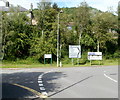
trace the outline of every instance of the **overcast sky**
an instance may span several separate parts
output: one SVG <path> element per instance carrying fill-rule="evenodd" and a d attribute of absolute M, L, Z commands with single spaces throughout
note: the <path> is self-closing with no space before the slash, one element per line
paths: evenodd
<path fill-rule="evenodd" d="M 85 0 L 86 2 L 87 2 L 89 6 L 96 8 L 102 11 L 108 11 L 109 7 L 112 7 L 113 9 L 113 11 L 117 11 L 118 4 L 119 0 Z M 6 0 L 10 2 L 10 4 L 12 4 L 16 6 L 16 5 L 20 5 L 25 8 L 28 9 L 30 9 L 30 4 L 33 3 L 33 7 L 36 8 L 37 8 L 37 3 L 41 1 L 42 0 Z M 84 0 L 52 0 L 50 1 L 55 2 L 57 3 L 59 7 L 77 7 L 80 3 L 84 1 Z M 6 5 L 0 0 L 0 6 Z"/>

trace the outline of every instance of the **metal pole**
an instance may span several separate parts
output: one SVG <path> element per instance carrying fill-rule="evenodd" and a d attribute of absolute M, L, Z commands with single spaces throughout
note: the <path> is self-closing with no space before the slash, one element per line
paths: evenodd
<path fill-rule="evenodd" d="M 90 61 L 90 65 L 92 65 L 91 59 Z"/>
<path fill-rule="evenodd" d="M 79 45 L 80 47 L 80 42 L 81 36 L 81 32 L 80 30 L 79 39 Z M 79 58 L 77 58 L 77 62 L 79 66 Z"/>
<path fill-rule="evenodd" d="M 60 67 L 62 67 L 61 56 L 61 48 L 62 46 L 60 42 Z"/>
<path fill-rule="evenodd" d="M 74 62 L 72 57 L 72 65 L 74 65 Z"/>
<path fill-rule="evenodd" d="M 52 56 L 51 58 L 51 66 L 52 64 Z"/>
<path fill-rule="evenodd" d="M 44 65 L 45 63 L 45 57 L 44 59 Z"/>
<path fill-rule="evenodd" d="M 58 23 L 57 36 L 57 67 L 59 67 L 59 14 L 61 13 L 58 13 Z"/>

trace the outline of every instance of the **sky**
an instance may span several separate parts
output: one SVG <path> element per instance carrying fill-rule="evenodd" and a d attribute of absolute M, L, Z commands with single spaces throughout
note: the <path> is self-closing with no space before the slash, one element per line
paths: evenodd
<path fill-rule="evenodd" d="M 96 8 L 102 11 L 108 11 L 110 7 L 111 7 L 113 11 L 117 11 L 118 4 L 119 0 L 46 0 L 49 1 L 56 2 L 57 3 L 59 7 L 78 7 L 79 6 L 81 2 L 86 1 L 88 5 L 94 8 Z M 30 8 L 30 4 L 32 3 L 33 4 L 33 8 L 37 8 L 37 3 L 41 1 L 42 0 L 6 0 L 10 2 L 8 3 L 15 5 L 13 6 L 20 5 L 25 8 L 29 10 Z M 0 6 L 4 6 L 5 4 L 0 0 Z"/>

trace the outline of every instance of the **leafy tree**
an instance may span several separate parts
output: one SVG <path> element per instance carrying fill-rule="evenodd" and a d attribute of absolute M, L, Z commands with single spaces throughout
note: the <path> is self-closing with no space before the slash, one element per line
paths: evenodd
<path fill-rule="evenodd" d="M 52 5 L 53 9 L 55 9 L 56 11 L 60 11 L 60 9 L 58 7 L 57 3 L 55 3 Z"/>
<path fill-rule="evenodd" d="M 42 10 L 48 9 L 51 8 L 51 2 L 49 0 L 49 2 L 46 0 L 42 0 L 41 2 L 37 3 L 39 9 Z"/>
<path fill-rule="evenodd" d="M 58 14 L 60 10 L 60 9 L 55 2 L 51 8 L 51 2 L 47 2 L 46 0 L 42 0 L 42 1 L 38 3 L 38 9 L 33 10 L 34 16 L 35 21 L 36 19 L 37 25 L 31 26 L 29 22 L 31 20 L 25 15 L 29 12 L 19 12 L 19 8 L 11 8 L 11 9 L 10 13 L 3 12 L 3 20 L 2 18 L 3 26 L 3 37 L 2 44 L 5 52 L 5 56 L 4 59 L 11 59 L 16 60 L 14 59 L 19 58 L 34 57 L 40 60 L 40 62 L 43 62 L 44 54 L 49 53 L 53 54 L 53 60 L 56 61 L 57 36 Z M 117 35 L 114 31 L 114 33 L 111 31 L 117 30 L 119 33 L 119 14 L 118 12 L 118 17 L 109 12 L 102 12 L 98 10 L 92 8 L 88 6 L 87 2 L 82 2 L 79 7 L 65 8 L 61 8 L 64 12 L 60 14 L 60 21 L 59 25 L 60 25 L 59 31 L 60 37 L 60 44 L 62 55 L 62 57 L 68 56 L 69 50 L 69 45 L 75 44 L 76 45 L 80 44 L 82 47 L 82 51 L 88 51 L 90 48 L 90 51 L 96 51 L 97 47 L 97 41 L 99 41 L 100 45 L 100 49 L 101 51 L 113 54 L 116 51 L 118 42 L 116 37 L 115 39 L 115 34 L 117 37 Z M 72 27 L 72 29 L 71 30 L 67 27 Z M 117 17 L 118 19 L 118 27 L 117 24 Z"/>
<path fill-rule="evenodd" d="M 86 2 L 82 2 L 78 8 L 77 9 L 75 13 L 75 20 L 74 18 L 75 26 L 75 30 L 77 31 L 78 35 L 78 43 L 81 44 L 83 49 L 86 48 L 90 47 L 94 47 L 95 43 L 93 37 L 93 35 L 91 35 L 91 23 L 92 25 L 91 21 L 91 17 L 90 19 L 91 14 L 90 13 L 90 9 L 87 3 Z"/>
<path fill-rule="evenodd" d="M 34 56 L 38 58 L 36 59 L 42 59 L 41 61 L 43 60 L 44 54 L 49 53 L 53 54 L 53 57 L 56 56 L 56 36 L 57 38 L 56 32 L 57 34 L 56 29 L 57 29 L 56 26 L 57 26 L 56 23 L 56 19 L 57 11 L 55 9 L 51 8 L 49 9 L 45 9 L 44 12 L 44 34 L 43 36 L 41 35 L 36 36 L 38 35 L 35 36 L 37 37 L 34 37 L 31 43 L 31 50 L 30 48 L 31 55 L 35 55 Z M 41 20 L 38 19 L 38 27 L 41 26 Z"/>
<path fill-rule="evenodd" d="M 11 10 L 11 14 L 10 12 L 8 16 L 8 13 L 4 13 L 3 18 L 3 40 L 2 44 L 4 49 L 5 55 L 4 59 L 15 60 L 17 58 L 24 58 L 28 56 L 29 56 L 30 41 L 32 30 L 30 25 L 28 24 L 27 24 L 29 20 L 27 16 L 25 16 L 27 15 L 23 13 L 19 13 L 15 11 L 13 13 Z"/>
<path fill-rule="evenodd" d="M 108 12 L 103 13 L 97 14 L 97 15 L 93 17 L 93 22 L 94 20 L 93 25 L 93 31 L 92 29 L 94 37 L 96 40 L 97 41 L 98 40 L 100 44 L 100 48 L 103 49 L 101 50 L 105 52 L 107 49 L 106 43 L 109 41 L 110 42 L 111 41 L 112 43 L 113 37 L 112 38 L 113 34 L 112 31 L 110 34 L 109 31 L 111 30 L 115 30 L 117 26 L 117 18 L 112 14 Z"/>

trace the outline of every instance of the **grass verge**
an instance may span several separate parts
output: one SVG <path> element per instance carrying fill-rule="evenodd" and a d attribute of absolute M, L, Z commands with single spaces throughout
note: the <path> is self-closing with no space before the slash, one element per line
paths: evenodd
<path fill-rule="evenodd" d="M 20 62 L 21 63 L 17 62 L 3 61 L 1 65 L 3 66 L 0 66 L 0 68 L 57 68 L 56 63 L 52 64 L 53 65 L 49 64 L 41 64 L 37 62 L 36 63 L 32 63 L 26 62 L 28 63 Z M 118 65 L 118 60 L 120 59 L 113 59 L 111 60 L 96 61 L 92 61 L 92 66 L 96 65 L 94 66 L 98 65 L 97 66 L 103 65 L 101 66 L 106 65 L 104 66 L 111 65 Z M 88 62 L 85 64 L 76 64 L 72 65 L 71 61 L 69 64 L 63 64 L 62 67 L 84 67 L 91 66 L 90 62 Z"/>

